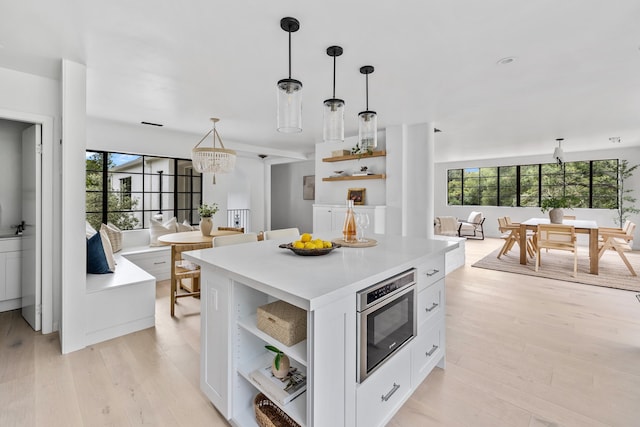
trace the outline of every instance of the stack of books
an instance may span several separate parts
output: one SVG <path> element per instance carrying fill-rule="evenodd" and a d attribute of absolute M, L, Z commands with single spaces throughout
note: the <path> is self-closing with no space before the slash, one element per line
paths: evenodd
<path fill-rule="evenodd" d="M 298 368 L 291 366 L 289 370 L 289 374 L 285 377 L 281 379 L 275 377 L 272 373 L 271 365 L 254 370 L 249 376 L 260 386 L 262 390 L 267 396 L 281 405 L 285 405 L 306 391 L 306 375 L 299 370 Z"/>

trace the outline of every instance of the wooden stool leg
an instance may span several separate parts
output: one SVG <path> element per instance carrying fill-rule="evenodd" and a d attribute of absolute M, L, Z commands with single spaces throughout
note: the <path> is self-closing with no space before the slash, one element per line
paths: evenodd
<path fill-rule="evenodd" d="M 171 307 L 170 308 L 171 316 L 174 317 L 175 311 L 176 296 L 177 290 L 177 280 L 173 279 L 171 280 L 170 303 Z"/>

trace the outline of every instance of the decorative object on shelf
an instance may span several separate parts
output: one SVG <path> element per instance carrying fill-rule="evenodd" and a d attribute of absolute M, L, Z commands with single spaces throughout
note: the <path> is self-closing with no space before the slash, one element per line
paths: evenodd
<path fill-rule="evenodd" d="M 286 373 L 282 377 L 278 377 L 273 374 L 272 367 L 272 363 L 267 366 L 263 366 L 251 372 L 249 375 L 252 380 L 259 385 L 259 389 L 272 399 L 281 405 L 286 405 L 306 391 L 306 376 L 304 372 L 296 367 L 291 365 Z"/>
<path fill-rule="evenodd" d="M 219 209 L 217 203 L 207 204 L 206 203 L 199 206 L 198 211 L 201 219 L 200 222 L 200 229 L 203 236 L 209 236 L 213 227 L 212 216 L 216 214 Z"/>
<path fill-rule="evenodd" d="M 212 129 L 200 140 L 192 150 L 191 156 L 193 165 L 196 171 L 200 173 L 213 173 L 213 184 L 216 184 L 215 173 L 230 173 L 235 169 L 236 155 L 235 150 L 225 149 L 221 138 L 216 129 L 215 125 L 221 119 L 217 118 L 211 118 L 213 125 Z M 213 147 L 197 147 L 211 134 L 213 134 Z M 216 137 L 219 142 L 220 147 L 216 147 Z"/>
<path fill-rule="evenodd" d="M 271 370 L 273 374 L 276 378 L 283 378 L 287 376 L 289 372 L 290 365 L 290 361 L 288 357 L 280 350 L 274 346 L 270 345 L 266 345 L 265 348 L 270 351 L 274 352 L 276 354 L 274 358 L 271 366 Z"/>
<path fill-rule="evenodd" d="M 368 75 L 374 72 L 374 67 L 370 65 L 367 65 L 360 68 L 360 73 L 366 75 L 366 110 L 359 113 L 358 117 L 359 119 L 359 133 L 358 142 L 361 149 L 372 150 L 377 147 L 377 115 L 375 111 L 369 110 L 368 101 Z"/>
<path fill-rule="evenodd" d="M 359 172 L 355 172 L 354 171 L 353 176 L 362 176 L 373 175 L 373 172 L 369 171 L 368 168 L 369 170 L 368 166 L 361 166 Z"/>
<path fill-rule="evenodd" d="M 333 57 L 333 87 L 332 98 L 324 101 L 323 136 L 323 142 L 344 142 L 344 108 L 345 104 L 344 100 L 336 98 L 335 93 L 336 69 L 336 57 L 342 55 L 343 49 L 339 46 L 331 46 L 326 50 L 328 56 Z"/>
<path fill-rule="evenodd" d="M 254 400 L 254 410 L 257 424 L 261 427 L 299 427 L 301 426 L 292 419 L 280 408 L 262 393 L 259 393 Z"/>
<path fill-rule="evenodd" d="M 563 166 L 562 165 L 564 161 L 564 154 L 561 145 L 564 138 L 557 138 L 556 141 L 558 142 L 558 146 L 554 150 L 553 156 L 559 166 Z"/>
<path fill-rule="evenodd" d="M 308 175 L 303 177 L 303 200 L 315 200 L 315 175 Z"/>
<path fill-rule="evenodd" d="M 360 142 L 357 142 L 355 148 L 354 146 L 351 150 L 351 154 L 356 156 L 357 159 L 361 159 L 363 156 L 368 155 L 373 155 L 373 148 L 366 147 L 361 145 Z"/>
<path fill-rule="evenodd" d="M 355 217 L 353 209 L 354 205 L 354 201 L 351 197 L 351 188 L 349 191 L 349 196 L 347 200 L 347 208 L 343 228 L 343 238 L 345 242 L 349 243 L 357 241 L 356 234 L 356 230 Z"/>
<path fill-rule="evenodd" d="M 257 328 L 282 343 L 287 346 L 292 346 L 306 339 L 307 327 L 307 312 L 303 309 L 281 300 L 280 300 L 261 306 L 257 307 Z"/>
<path fill-rule="evenodd" d="M 331 152 L 331 156 L 333 157 L 337 157 L 344 156 L 351 154 L 351 151 L 342 149 L 343 150 L 335 150 Z"/>
<path fill-rule="evenodd" d="M 338 171 L 333 171 L 334 175 L 332 176 L 335 177 L 342 176 L 344 173 L 344 171 L 340 170 L 336 170 Z"/>
<path fill-rule="evenodd" d="M 365 204 L 365 200 L 366 188 L 349 188 L 348 191 L 348 200 L 353 201 L 354 205 L 363 205 Z"/>
<path fill-rule="evenodd" d="M 541 211 L 544 213 L 549 211 L 549 216 L 551 224 L 562 224 L 564 215 L 563 209 L 567 208 L 571 209 L 571 205 L 577 203 L 577 201 L 575 198 L 567 196 L 555 197 L 551 196 L 543 199 L 541 203 Z"/>
<path fill-rule="evenodd" d="M 290 17 L 281 18 L 280 24 L 281 28 L 288 33 L 289 45 L 288 55 L 289 61 L 289 74 L 288 78 L 279 80 L 277 84 L 277 131 L 284 133 L 298 133 L 302 131 L 302 83 L 298 80 L 291 78 L 291 33 L 299 30 L 300 24 L 297 19 Z"/>

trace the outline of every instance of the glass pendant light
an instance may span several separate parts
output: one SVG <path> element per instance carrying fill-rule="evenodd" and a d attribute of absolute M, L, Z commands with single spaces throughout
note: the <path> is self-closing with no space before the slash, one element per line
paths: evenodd
<path fill-rule="evenodd" d="M 277 86 L 277 102 L 278 106 L 277 115 L 277 131 L 284 133 L 298 133 L 302 131 L 302 83 L 298 80 L 291 78 L 291 33 L 298 31 L 300 25 L 297 19 L 290 17 L 281 18 L 280 27 L 289 34 L 289 77 L 278 81 Z"/>
<path fill-rule="evenodd" d="M 345 102 L 341 99 L 336 99 L 335 94 L 336 59 L 336 57 L 342 55 L 343 49 L 339 46 L 330 46 L 327 50 L 327 54 L 333 58 L 333 97 L 324 101 L 324 105 L 323 138 L 324 142 L 344 142 L 344 110 Z"/>
<path fill-rule="evenodd" d="M 558 146 L 554 150 L 553 157 L 556 161 L 558 166 L 561 166 L 564 160 L 564 154 L 561 145 L 564 138 L 557 138 L 556 141 L 558 142 Z"/>
<path fill-rule="evenodd" d="M 359 145 L 361 150 L 374 150 L 377 146 L 377 115 L 375 111 L 370 111 L 368 105 L 368 75 L 374 72 L 374 67 L 370 65 L 360 67 L 360 73 L 366 75 L 366 110 L 359 113 L 359 139 L 358 137 Z"/>

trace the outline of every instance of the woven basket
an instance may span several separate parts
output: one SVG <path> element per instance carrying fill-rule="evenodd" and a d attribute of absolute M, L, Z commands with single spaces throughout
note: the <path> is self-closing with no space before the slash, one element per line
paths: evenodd
<path fill-rule="evenodd" d="M 291 346 L 306 339 L 307 321 L 307 311 L 280 300 L 258 307 L 257 310 L 257 328 L 286 345 Z"/>
<path fill-rule="evenodd" d="M 294 421 L 283 411 L 263 394 L 259 393 L 254 400 L 254 409 L 257 423 L 261 427 L 300 427 L 300 425 Z"/>

